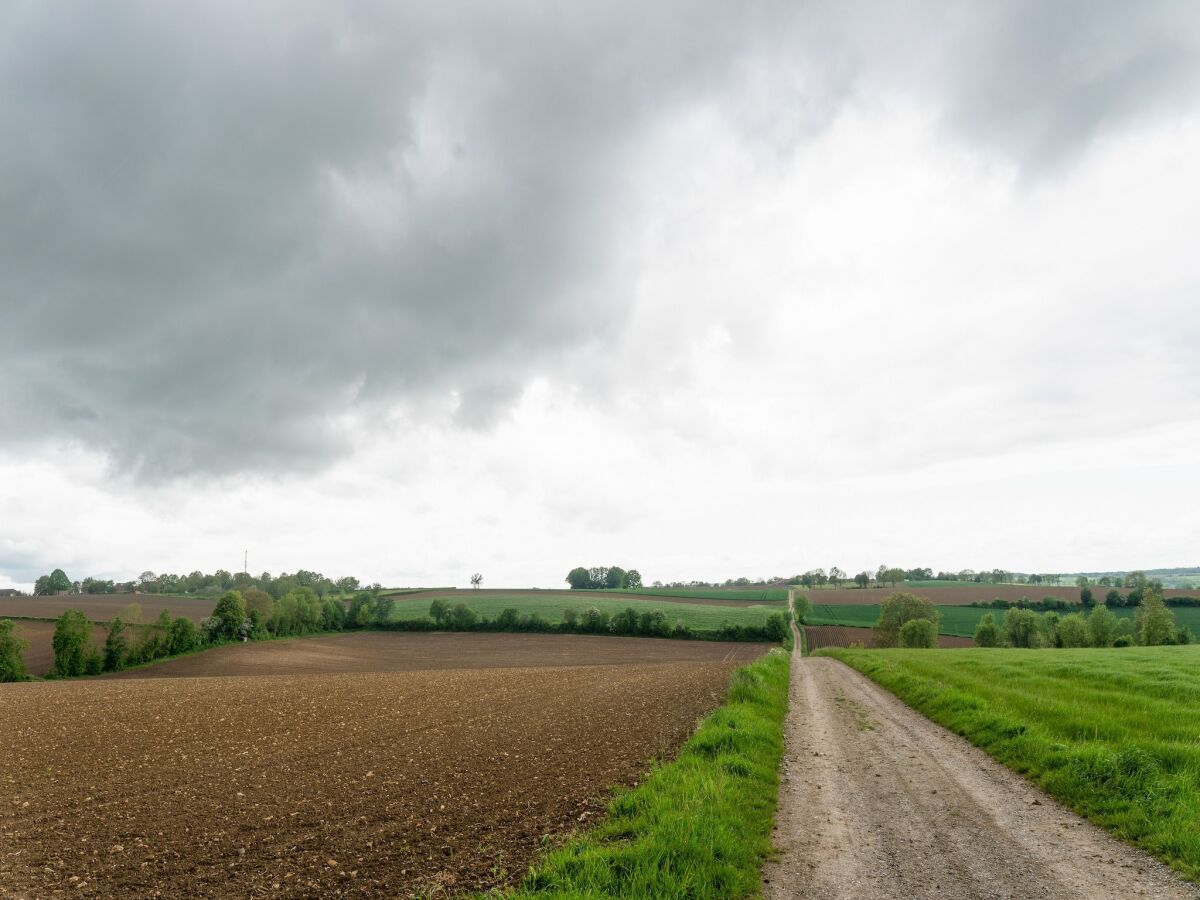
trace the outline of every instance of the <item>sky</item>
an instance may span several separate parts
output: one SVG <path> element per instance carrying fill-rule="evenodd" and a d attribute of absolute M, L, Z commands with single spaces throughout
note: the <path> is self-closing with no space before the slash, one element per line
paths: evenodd
<path fill-rule="evenodd" d="M 196 2 L 185 5 L 6 3 L 0 18 L 0 587 L 25 587 L 56 566 L 74 578 L 222 569 L 280 572 L 304 568 L 391 585 L 464 585 L 477 570 L 488 587 L 560 586 L 573 565 L 635 566 L 647 582 L 795 574 L 817 566 L 1088 571 L 1200 564 L 1200 6 L 1190 2 L 770 2 L 337 4 Z"/>

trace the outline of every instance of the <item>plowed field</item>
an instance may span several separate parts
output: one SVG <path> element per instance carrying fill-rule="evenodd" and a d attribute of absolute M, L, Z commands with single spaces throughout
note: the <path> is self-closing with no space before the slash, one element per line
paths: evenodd
<path fill-rule="evenodd" d="M 542 844 L 592 821 L 602 811 L 610 785 L 636 783 L 652 756 L 673 753 L 703 714 L 721 702 L 733 660 L 337 674 L 118 679 L 1 685 L 5 750 L 0 756 L 0 897 L 80 896 L 109 897 L 412 896 L 488 888 L 518 879 Z M 650 640 L 584 639 L 569 652 L 584 664 L 625 643 L 651 645 Z M 674 646 L 720 651 L 722 644 L 662 642 Z M 317 647 L 314 641 L 291 641 L 272 647 Z M 478 635 L 495 640 L 494 655 L 510 635 Z M 441 636 L 355 635 L 420 640 Z M 472 666 L 478 647 L 457 657 Z M 534 652 L 527 649 L 509 656 L 526 661 Z"/>
<path fill-rule="evenodd" d="M 812 651 L 826 647 L 848 647 L 853 643 L 859 643 L 866 649 L 874 646 L 875 636 L 874 629 L 870 628 L 841 626 L 804 626 L 808 651 Z M 938 635 L 938 646 L 942 648 L 973 647 L 973 640 L 969 638 L 944 635 Z"/>
<path fill-rule="evenodd" d="M 212 614 L 216 599 L 197 597 L 161 596 L 146 594 L 112 594 L 104 595 L 28 596 L 24 597 L 0 598 L 0 617 L 27 617 L 56 618 L 69 608 L 83 612 L 88 619 L 95 622 L 106 622 L 118 615 L 127 604 L 138 603 L 142 608 L 142 621 L 148 622 L 158 617 L 164 608 L 174 617 L 185 616 L 197 621 Z"/>
<path fill-rule="evenodd" d="M 24 620 L 15 620 L 15 631 L 17 636 L 27 641 L 29 645 L 22 655 L 26 668 L 31 675 L 43 676 L 53 668 L 53 654 L 52 641 L 55 623 L 51 622 Z M 105 627 L 94 625 L 92 631 L 93 641 L 98 645 L 102 646 L 107 634 Z"/>
<path fill-rule="evenodd" d="M 227 645 L 196 654 L 120 673 L 113 678 L 144 678 L 229 675 L 279 675 L 366 672 L 386 672 L 468 668 L 498 668 L 524 666 L 616 665 L 673 662 L 749 662 L 766 652 L 773 645 L 573 635 L 446 633 L 361 632 L 290 640 Z"/>

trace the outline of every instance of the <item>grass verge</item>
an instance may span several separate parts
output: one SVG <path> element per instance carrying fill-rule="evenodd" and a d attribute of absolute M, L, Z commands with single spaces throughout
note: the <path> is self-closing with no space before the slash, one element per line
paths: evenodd
<path fill-rule="evenodd" d="M 1121 838 L 1146 850 L 1193 881 L 1200 881 L 1200 716 L 1195 715 L 1200 689 L 1200 646 L 1094 650 L 1010 650 L 992 649 L 856 651 L 829 648 L 817 652 L 846 662 L 931 719 L 966 738 L 1004 764 L 1031 779 L 1058 800 Z"/>
<path fill-rule="evenodd" d="M 783 725 L 787 710 L 789 655 L 775 650 L 734 674 L 725 704 L 709 715 L 673 762 L 656 767 L 641 785 L 615 798 L 603 823 L 544 857 L 530 872 L 521 887 L 503 896 L 511 898 L 554 897 L 593 898 L 736 898 L 755 894 L 760 888 L 760 865 L 771 849 L 770 837 L 778 793 L 778 769 L 783 750 Z"/>

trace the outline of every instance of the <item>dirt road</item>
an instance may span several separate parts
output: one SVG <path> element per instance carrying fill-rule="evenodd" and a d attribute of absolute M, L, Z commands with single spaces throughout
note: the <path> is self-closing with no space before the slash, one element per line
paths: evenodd
<path fill-rule="evenodd" d="M 786 752 L 775 841 L 782 854 L 764 870 L 765 898 L 1030 898 L 1200 898 L 1200 889 L 1181 881 L 1167 868 L 1068 811 L 978 749 L 903 705 L 900 701 L 835 659 L 794 658 Z"/>

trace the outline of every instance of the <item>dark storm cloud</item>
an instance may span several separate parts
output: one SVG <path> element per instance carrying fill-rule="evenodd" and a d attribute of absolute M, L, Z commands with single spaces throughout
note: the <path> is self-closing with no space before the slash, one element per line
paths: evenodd
<path fill-rule="evenodd" d="M 949 129 L 1032 167 L 1058 163 L 1107 127 L 1189 95 L 1195 80 L 1195 16 L 1185 4 L 936 5 L 772 4 L 607 4 L 431 6 L 429 13 L 394 4 L 16 4 L 0 13 L 0 415 L 4 440 L 73 439 L 106 450 L 120 466 L 152 477 L 198 471 L 279 470 L 324 464 L 346 450 L 345 417 L 458 392 L 463 425 L 487 426 L 526 381 L 578 347 L 619 334 L 633 285 L 621 262 L 620 236 L 630 231 L 629 176 L 656 125 L 698 101 L 722 104 L 734 123 L 761 83 L 745 74 L 757 66 L 796 100 L 765 115 L 819 129 L 847 101 L 882 90 L 914 91 L 939 108 Z"/>

